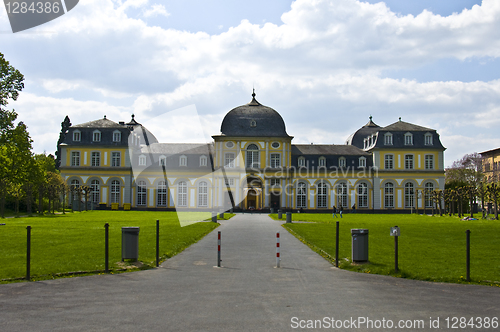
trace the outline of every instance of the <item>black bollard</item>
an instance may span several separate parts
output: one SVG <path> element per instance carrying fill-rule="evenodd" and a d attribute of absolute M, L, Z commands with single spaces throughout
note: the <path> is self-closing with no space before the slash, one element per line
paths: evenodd
<path fill-rule="evenodd" d="M 109 273 L 109 224 L 107 223 L 104 225 L 105 229 L 105 273 Z"/>
<path fill-rule="evenodd" d="M 336 224 L 336 247 L 335 262 L 335 266 L 338 267 L 339 265 L 339 221 L 337 221 Z"/>
<path fill-rule="evenodd" d="M 27 257 L 26 272 L 26 280 L 30 281 L 30 265 L 31 247 L 31 226 L 27 226 L 27 254 L 26 259 Z"/>
<path fill-rule="evenodd" d="M 159 233 L 160 229 L 159 224 L 159 220 L 157 220 L 156 223 L 156 267 L 159 267 Z"/>
<path fill-rule="evenodd" d="M 466 280 L 468 281 L 472 280 L 470 278 L 470 235 L 471 231 L 470 230 L 466 230 L 466 270 Z"/>

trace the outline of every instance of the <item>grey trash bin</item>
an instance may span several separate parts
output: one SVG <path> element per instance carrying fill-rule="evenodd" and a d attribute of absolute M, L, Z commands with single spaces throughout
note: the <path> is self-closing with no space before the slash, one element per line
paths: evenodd
<path fill-rule="evenodd" d="M 286 223 L 292 223 L 292 212 L 286 212 Z"/>
<path fill-rule="evenodd" d="M 270 208 L 270 213 L 273 214 L 274 214 L 274 208 Z"/>
<path fill-rule="evenodd" d="M 278 211 L 278 219 L 282 219 L 282 211 L 280 208 Z"/>
<path fill-rule="evenodd" d="M 352 262 L 364 262 L 368 261 L 368 229 L 351 229 L 352 243 Z"/>
<path fill-rule="evenodd" d="M 129 259 L 138 260 L 139 242 L 139 233 L 140 227 L 122 227 L 122 260 Z"/>

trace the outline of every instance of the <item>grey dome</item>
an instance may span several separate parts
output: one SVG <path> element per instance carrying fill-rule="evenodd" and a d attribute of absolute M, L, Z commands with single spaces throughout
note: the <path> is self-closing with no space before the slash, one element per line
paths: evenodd
<path fill-rule="evenodd" d="M 221 134 L 227 136 L 250 137 L 258 137 L 262 136 L 269 137 L 290 137 L 286 132 L 285 124 L 283 119 L 278 112 L 271 108 L 260 104 L 255 98 L 255 93 L 253 93 L 251 102 L 247 104 L 237 107 L 228 112 L 224 118 L 221 125 Z"/>

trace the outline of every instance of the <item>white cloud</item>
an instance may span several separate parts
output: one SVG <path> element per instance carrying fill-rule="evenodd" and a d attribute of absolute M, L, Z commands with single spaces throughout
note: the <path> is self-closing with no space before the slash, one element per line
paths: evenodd
<path fill-rule="evenodd" d="M 146 9 L 143 13 L 143 17 L 147 18 L 157 16 L 162 16 L 166 17 L 170 16 L 170 14 L 163 5 L 155 4 L 151 7 L 152 8 Z"/>

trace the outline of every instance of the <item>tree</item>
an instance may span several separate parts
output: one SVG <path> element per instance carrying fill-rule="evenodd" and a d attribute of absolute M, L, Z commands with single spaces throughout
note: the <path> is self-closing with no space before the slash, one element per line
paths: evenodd
<path fill-rule="evenodd" d="M 7 60 L 5 60 L 4 55 L 0 52 L 0 109 L 8 104 L 9 99 L 17 100 L 19 93 L 24 87 L 24 77 L 18 70 L 11 66 Z M 0 127 L 3 127 L 3 125 L 0 121 Z"/>
<path fill-rule="evenodd" d="M 59 169 L 61 161 L 61 155 L 60 144 L 63 143 L 67 133 L 71 124 L 70 120 L 68 116 L 66 116 L 64 120 L 61 124 L 61 130 L 58 142 L 57 141 L 56 161 L 55 165 L 56 169 Z"/>

